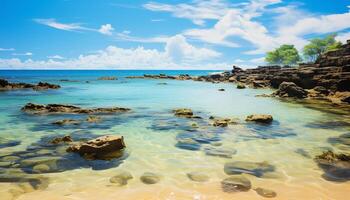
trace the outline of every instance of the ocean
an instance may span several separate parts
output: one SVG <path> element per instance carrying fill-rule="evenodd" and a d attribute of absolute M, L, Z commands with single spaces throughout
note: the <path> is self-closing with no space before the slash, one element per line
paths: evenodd
<path fill-rule="evenodd" d="M 327 150 L 350 153 L 350 146 L 336 143 L 334 139 L 350 131 L 350 115 L 327 104 L 312 106 L 306 102 L 285 101 L 276 98 L 256 97 L 256 95 L 273 93 L 272 89 L 236 89 L 235 83 L 216 83 L 156 79 L 128 79 L 124 77 L 163 73 L 169 75 L 189 74 L 193 76 L 210 74 L 218 71 L 105 70 L 0 70 L 0 77 L 12 82 L 36 83 L 42 81 L 61 85 L 61 89 L 40 91 L 28 90 L 0 91 L 0 199 L 14 197 L 14 191 L 22 191 L 16 197 L 20 199 L 137 199 L 207 199 L 262 199 L 253 189 L 248 192 L 230 193 L 223 191 L 221 180 L 231 176 L 224 171 L 225 164 L 238 162 L 247 167 L 259 163 L 270 167 L 265 170 L 258 167 L 243 175 L 251 181 L 252 189 L 262 187 L 277 192 L 277 199 L 345 199 L 350 187 L 350 182 L 324 179 L 324 172 L 312 158 Z M 65 152 L 65 146 L 54 147 L 46 145 L 48 139 L 69 134 L 74 138 L 85 140 L 104 135 L 120 135 L 124 137 L 126 145 L 124 156 L 112 162 L 100 161 L 86 161 L 79 156 Z M 86 115 L 78 114 L 33 115 L 22 112 L 21 108 L 29 102 L 40 104 L 68 104 L 84 107 L 110 107 L 114 106 L 130 108 L 132 112 L 110 115 L 101 115 L 100 123 L 85 123 Z M 20 173 L 47 179 L 47 185 L 44 189 L 30 190 L 14 181 L 4 181 L 3 176 L 16 176 Z M 31 166 L 23 164 L 34 158 L 49 162 L 54 170 L 49 173 L 33 173 Z M 271 114 L 275 121 L 270 125 L 262 125 L 246 122 L 245 117 L 251 114 Z M 225 127 L 213 127 L 208 117 L 235 118 L 238 123 Z M 110 178 L 121 172 L 129 172 L 133 177 L 126 185 L 118 186 L 110 182 Z M 178 108 L 189 108 L 202 119 L 186 119 L 175 117 L 172 111 Z M 149 185 L 142 182 L 140 178 L 145 171 L 157 174 L 160 180 L 157 184 Z M 52 123 L 63 119 L 72 119 L 84 121 L 77 125 L 58 126 Z M 199 172 L 209 178 L 204 182 L 197 182 L 190 179 L 188 173 Z M 117 80 L 97 80 L 103 76 L 117 76 Z M 14 156 L 10 163 L 8 156 Z"/>

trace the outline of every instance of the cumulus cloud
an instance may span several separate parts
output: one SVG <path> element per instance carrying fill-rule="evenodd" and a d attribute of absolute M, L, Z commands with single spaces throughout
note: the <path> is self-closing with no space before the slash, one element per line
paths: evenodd
<path fill-rule="evenodd" d="M 109 46 L 105 49 L 92 54 L 82 55 L 76 58 L 61 60 L 57 59 L 39 60 L 34 60 L 30 59 L 24 60 L 18 58 L 6 59 L 0 59 L 0 68 L 5 69 L 216 69 L 228 69 L 230 66 L 226 63 L 211 63 L 207 62 L 203 63 L 202 61 L 210 57 L 215 57 L 219 55 L 215 51 L 203 48 L 198 48 L 191 45 L 181 36 L 176 36 L 169 40 L 163 51 L 161 51 L 154 49 L 145 49 L 144 47 L 140 47 L 127 49 L 114 46 Z M 173 43 L 179 42 L 178 46 Z M 180 58 L 175 56 L 180 55 Z"/>
<path fill-rule="evenodd" d="M 204 48 L 197 48 L 188 43 L 186 39 L 183 35 L 176 35 L 176 36 L 169 38 L 169 39 L 166 44 L 165 49 L 166 54 L 175 61 L 183 61 L 183 60 L 191 62 L 195 61 L 204 60 L 205 60 L 218 57 L 221 55 L 220 53 L 210 49 Z"/>
<path fill-rule="evenodd" d="M 338 35 L 335 39 L 343 43 L 347 43 L 347 40 L 350 40 L 350 32 L 345 32 L 347 33 L 342 33 L 338 34 Z"/>
<path fill-rule="evenodd" d="M 102 34 L 107 35 L 112 35 L 112 32 L 114 29 L 111 24 L 104 24 L 106 25 L 102 25 L 98 31 L 99 32 Z"/>

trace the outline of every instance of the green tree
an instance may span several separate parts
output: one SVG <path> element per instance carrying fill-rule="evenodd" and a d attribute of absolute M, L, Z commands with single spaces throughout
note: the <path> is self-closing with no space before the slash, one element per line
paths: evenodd
<path fill-rule="evenodd" d="M 285 65 L 294 65 L 299 61 L 301 60 L 297 49 L 292 45 L 285 44 L 281 46 L 273 51 L 267 52 L 267 54 L 264 60 L 270 64 Z"/>
<path fill-rule="evenodd" d="M 303 50 L 303 54 L 306 59 L 313 62 L 314 61 L 321 55 L 326 52 L 329 51 L 338 49 L 342 44 L 341 43 L 341 42 L 335 40 L 336 34 L 330 34 L 323 38 L 317 38 L 310 40 L 310 43 L 305 46 Z"/>

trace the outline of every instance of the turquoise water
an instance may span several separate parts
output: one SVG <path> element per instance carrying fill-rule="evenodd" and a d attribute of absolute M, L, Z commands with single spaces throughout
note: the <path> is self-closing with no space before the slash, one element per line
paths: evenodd
<path fill-rule="evenodd" d="M 122 195 L 124 199 L 229 199 L 234 198 L 257 199 L 261 198 L 253 191 L 237 194 L 224 193 L 220 187 L 220 181 L 228 176 L 222 171 L 225 163 L 235 161 L 260 162 L 266 161 L 276 169 L 270 178 L 266 178 L 247 175 L 255 187 L 266 187 L 277 192 L 279 199 L 330 199 L 341 199 L 350 187 L 349 182 L 335 183 L 321 178 L 323 172 L 311 158 L 328 149 L 340 152 L 350 153 L 350 149 L 347 145 L 332 144 L 327 140 L 350 131 L 349 115 L 327 112 L 307 107 L 303 104 L 298 104 L 271 98 L 254 97 L 259 94 L 272 93 L 270 89 L 250 89 L 238 90 L 233 83 L 221 83 L 217 84 L 189 81 L 132 79 L 125 79 L 126 76 L 163 73 L 171 75 L 183 74 L 204 75 L 215 71 L 2 71 L 0 73 L 0 78 L 5 78 L 12 82 L 18 81 L 32 83 L 43 81 L 61 85 L 62 89 L 43 91 L 24 90 L 0 92 L 0 139 L 8 141 L 17 141 L 21 144 L 0 148 L 0 155 L 11 155 L 15 152 L 31 153 L 30 147 L 46 138 L 62 135 L 74 135 L 87 138 L 110 134 L 124 135 L 127 148 L 125 157 L 114 164 L 100 163 L 62 167 L 59 172 L 40 174 L 50 179 L 50 185 L 44 190 L 21 193 L 19 199 L 47 198 L 54 199 L 98 199 L 102 197 L 106 199 Z M 48 115 L 38 116 L 25 114 L 19 109 L 29 102 L 43 104 L 53 103 L 77 105 L 83 107 L 108 107 L 115 106 L 132 108 L 132 113 L 102 116 L 102 121 L 97 124 L 83 124 L 76 126 L 57 127 L 51 123 L 65 118 L 84 120 L 86 115 Z M 130 171 L 134 177 L 125 188 L 114 186 L 107 180 L 121 170 Z M 274 118 L 274 123 L 268 127 L 244 122 L 245 117 L 251 114 L 271 114 Z M 226 128 L 212 127 L 208 116 L 238 118 L 240 123 Z M 179 119 L 172 114 L 173 109 L 182 107 L 191 109 L 204 119 Z M 143 184 L 138 178 L 146 171 L 157 173 L 162 177 L 160 183 L 151 186 Z M 186 173 L 200 170 L 211 178 L 207 183 L 196 183 L 187 178 Z M 206 154 L 207 149 L 223 150 L 235 153 L 229 158 L 210 156 Z M 196 148 L 190 150 L 183 147 L 177 142 L 185 137 L 198 141 Z M 0 194 L 13 195 L 10 191 L 18 185 L 10 183 L 1 183 Z M 102 76 L 118 76 L 118 81 L 101 81 L 96 79 Z M 192 122 L 198 124 L 199 128 L 195 131 L 191 126 Z M 74 161 L 78 157 L 67 157 L 69 163 Z M 62 83 L 62 79 L 71 80 Z M 224 92 L 217 90 L 224 87 Z"/>

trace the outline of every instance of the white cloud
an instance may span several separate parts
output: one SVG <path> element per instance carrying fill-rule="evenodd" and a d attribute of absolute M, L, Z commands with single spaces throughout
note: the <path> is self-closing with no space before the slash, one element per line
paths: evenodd
<path fill-rule="evenodd" d="M 54 55 L 52 56 L 47 56 L 47 58 L 52 59 L 65 59 L 65 58 L 59 55 Z"/>
<path fill-rule="evenodd" d="M 348 32 L 344 33 L 338 34 L 335 39 L 338 41 L 342 42 L 343 43 L 347 43 L 347 40 L 350 40 L 350 32 Z"/>
<path fill-rule="evenodd" d="M 182 61 L 184 60 L 188 62 L 192 62 L 202 60 L 207 60 L 213 58 L 219 57 L 221 54 L 218 52 L 205 48 L 197 48 L 191 45 L 187 42 L 185 37 L 182 35 L 176 35 L 168 39 L 165 47 L 165 51 L 170 58 L 174 61 Z"/>
<path fill-rule="evenodd" d="M 50 18 L 48 19 L 32 19 L 36 22 L 43 25 L 49 26 L 49 27 L 61 30 L 68 31 L 87 31 L 98 32 L 105 35 L 112 35 L 112 32 L 114 29 L 111 24 L 107 24 L 103 25 L 98 29 L 85 27 L 80 24 L 82 23 L 61 23 L 56 21 L 56 19 Z"/>
<path fill-rule="evenodd" d="M 111 24 L 104 24 L 106 25 L 102 25 L 98 31 L 99 32 L 102 34 L 108 35 L 112 35 L 112 32 L 114 29 Z"/>
<path fill-rule="evenodd" d="M 14 53 L 11 55 L 18 56 L 31 56 L 34 54 L 30 52 L 25 52 L 27 53 Z"/>
<path fill-rule="evenodd" d="M 15 49 L 13 48 L 0 48 L 0 51 L 15 51 Z"/>
<path fill-rule="evenodd" d="M 188 4 L 183 3 L 175 5 L 160 3 L 152 2 L 142 5 L 147 9 L 153 11 L 171 12 L 174 17 L 190 19 L 194 24 L 199 25 L 205 25 L 205 20 L 210 19 L 219 19 L 228 8 L 228 4 L 223 1 L 219 0 L 198 1 L 198 0 Z"/>
<path fill-rule="evenodd" d="M 50 18 L 51 19 L 34 19 L 34 21 L 40 24 L 41 24 L 54 28 L 67 31 L 87 30 L 88 28 L 83 27 L 78 23 L 72 23 L 66 24 L 58 22 L 54 19 Z"/>
<path fill-rule="evenodd" d="M 183 36 L 178 35 L 169 39 L 168 43 L 165 45 L 165 49 L 161 51 L 154 49 L 146 49 L 142 47 L 127 49 L 114 46 L 108 46 L 105 50 L 100 50 L 94 53 L 80 56 L 76 58 L 63 60 L 56 59 L 40 60 L 31 60 L 33 59 L 22 60 L 18 58 L 6 59 L 0 59 L 0 68 L 5 69 L 228 69 L 231 67 L 226 63 L 218 63 L 202 62 L 210 58 L 214 58 L 220 55 L 220 54 L 212 50 L 204 48 L 198 48 L 189 44 Z"/>

